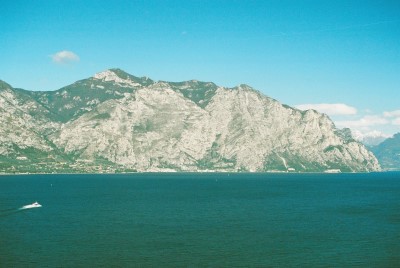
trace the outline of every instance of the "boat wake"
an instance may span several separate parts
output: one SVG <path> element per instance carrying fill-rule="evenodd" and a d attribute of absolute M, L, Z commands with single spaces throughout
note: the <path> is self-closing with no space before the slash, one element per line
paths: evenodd
<path fill-rule="evenodd" d="M 21 208 L 14 209 L 16 208 L 12 209 L 8 209 L 0 210 L 0 218 L 6 217 L 10 215 L 11 215 L 18 213 L 23 211 L 19 209 Z"/>
<path fill-rule="evenodd" d="M 28 209 L 37 208 L 42 207 L 42 205 L 37 202 L 34 202 L 34 203 L 26 205 L 16 209 L 15 208 L 9 209 L 4 209 L 0 210 L 0 218 L 4 217 L 21 212 Z"/>

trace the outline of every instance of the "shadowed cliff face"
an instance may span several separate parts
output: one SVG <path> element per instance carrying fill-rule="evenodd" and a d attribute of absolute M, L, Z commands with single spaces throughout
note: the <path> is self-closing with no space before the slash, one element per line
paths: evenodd
<path fill-rule="evenodd" d="M 8 141 L 9 147 L 1 145 L 3 164 L 11 162 L 17 166 L 20 161 L 35 161 L 18 149 L 24 147 L 40 151 L 46 158 L 46 164 L 58 166 L 55 160 L 63 159 L 64 169 L 84 171 L 103 170 L 112 172 L 116 170 L 161 171 L 175 170 L 180 171 L 322 171 L 339 169 L 343 171 L 374 171 L 380 169 L 377 159 L 361 144 L 352 139 L 346 131 L 338 130 L 327 116 L 312 110 L 303 112 L 280 103 L 245 85 L 232 88 L 224 88 L 208 82 L 190 81 L 177 83 L 157 82 L 145 77 L 139 78 L 128 74 L 118 69 L 111 69 L 53 92 L 32 92 L 12 89 L 9 85 L 0 88 L 0 109 L 7 110 L 7 116 L 0 119 L 1 127 L 15 121 L 8 131 L 1 130 L 0 139 Z M 15 140 L 18 130 L 23 128 L 23 139 Z M 87 163 L 88 170 L 80 163 Z M 15 160 L 19 158 L 28 157 L 24 160 Z"/>

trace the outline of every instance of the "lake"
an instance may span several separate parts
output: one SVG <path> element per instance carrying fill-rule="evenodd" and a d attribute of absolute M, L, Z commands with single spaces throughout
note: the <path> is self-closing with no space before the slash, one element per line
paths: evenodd
<path fill-rule="evenodd" d="M 211 173 L 207 174 L 185 173 L 98 175 L 34 175 L 0 176 L 0 267 L 189 267 L 347 267 L 352 266 L 367 267 L 400 267 L 400 172 L 394 172 L 361 174 L 327 174 Z M 22 206 L 37 201 L 42 204 L 41 208 L 18 210 Z"/>

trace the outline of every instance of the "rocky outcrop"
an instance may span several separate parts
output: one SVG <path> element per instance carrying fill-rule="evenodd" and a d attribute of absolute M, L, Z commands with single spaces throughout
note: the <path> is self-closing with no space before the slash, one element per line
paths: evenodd
<path fill-rule="evenodd" d="M 38 135 L 25 134 L 37 138 L 34 142 L 40 150 L 47 151 L 54 147 L 73 163 L 85 161 L 96 164 L 100 160 L 123 169 L 142 171 L 260 171 L 284 171 L 317 172 L 335 170 L 354 172 L 378 171 L 380 167 L 374 155 L 361 144 L 353 139 L 347 130 L 338 130 L 328 117 L 313 110 L 301 111 L 282 104 L 266 96 L 246 85 L 230 88 L 219 87 L 209 82 L 190 81 L 175 83 L 161 81 L 157 82 L 144 77 L 140 78 L 125 73 L 117 69 L 111 69 L 54 92 L 37 92 L 25 93 L 46 115 L 32 119 L 31 123 L 43 125 L 39 128 L 31 126 Z M 9 137 L 14 134 L 2 132 L 0 138 Z M 10 117 L 9 121 L 19 122 L 17 118 Z M 4 100 L 0 107 L 4 109 Z"/>

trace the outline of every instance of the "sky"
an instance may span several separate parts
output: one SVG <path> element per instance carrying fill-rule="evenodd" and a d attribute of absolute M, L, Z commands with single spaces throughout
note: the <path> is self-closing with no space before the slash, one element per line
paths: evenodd
<path fill-rule="evenodd" d="M 136 1 L 132 0 L 38 1 L 3 0 L 0 11 L 0 79 L 15 87 L 30 90 L 55 90 L 110 68 L 119 68 L 136 76 L 148 76 L 154 80 L 181 81 L 193 79 L 213 82 L 221 86 L 232 87 L 241 84 L 247 84 L 282 103 L 303 109 L 312 108 L 329 115 L 339 128 L 349 127 L 360 135 L 376 134 L 389 136 L 400 131 L 400 1 L 320 0 L 316 1 L 296 0 L 231 1 L 157 0 Z"/>

